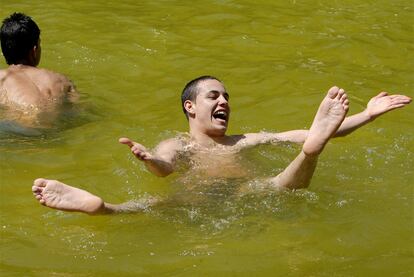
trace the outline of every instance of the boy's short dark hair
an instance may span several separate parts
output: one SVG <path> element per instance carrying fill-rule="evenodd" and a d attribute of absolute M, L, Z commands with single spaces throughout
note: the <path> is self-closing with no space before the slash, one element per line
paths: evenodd
<path fill-rule="evenodd" d="M 0 30 L 1 49 L 8 65 L 16 64 L 20 61 L 26 58 L 29 52 L 34 46 L 38 46 L 39 38 L 40 34 L 40 30 L 36 23 L 28 16 L 22 13 L 14 13 L 4 20 Z"/>
<path fill-rule="evenodd" d="M 188 115 L 186 109 L 185 111 L 184 103 L 186 100 L 195 101 L 196 97 L 197 97 L 198 85 L 201 82 L 207 80 L 216 80 L 220 82 L 221 82 L 219 79 L 213 76 L 205 75 L 206 76 L 201 76 L 197 78 L 192 80 L 186 84 L 182 92 L 181 97 L 182 107 L 183 111 L 187 118 L 188 120 Z"/>

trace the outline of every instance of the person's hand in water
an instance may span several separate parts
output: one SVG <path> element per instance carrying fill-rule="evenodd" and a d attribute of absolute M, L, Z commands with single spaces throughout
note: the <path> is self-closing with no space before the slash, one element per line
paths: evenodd
<path fill-rule="evenodd" d="M 390 95 L 386 92 L 381 92 L 376 96 L 370 99 L 368 103 L 365 111 L 372 120 L 385 113 L 392 110 L 403 107 L 411 102 L 411 98 L 407 96 L 403 95 Z"/>
<path fill-rule="evenodd" d="M 142 145 L 129 139 L 130 138 L 120 138 L 119 141 L 122 144 L 124 144 L 130 147 L 131 151 L 139 160 L 143 161 L 147 161 L 152 159 L 153 158 L 151 153 Z"/>

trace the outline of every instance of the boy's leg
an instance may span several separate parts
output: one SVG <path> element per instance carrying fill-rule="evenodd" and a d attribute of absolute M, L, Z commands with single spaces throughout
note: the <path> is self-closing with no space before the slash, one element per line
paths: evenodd
<path fill-rule="evenodd" d="M 150 201 L 146 204 L 142 203 L 129 202 L 121 204 L 115 204 L 105 203 L 101 198 L 81 189 L 70 186 L 55 180 L 50 180 L 41 178 L 35 180 L 32 189 L 34 196 L 39 202 L 41 204 L 51 208 L 66 211 L 74 211 L 86 213 L 91 215 L 121 212 L 134 212 L 141 211 L 152 205 L 154 201 Z"/>
<path fill-rule="evenodd" d="M 348 106 L 349 102 L 345 93 L 344 90 L 337 87 L 332 87 L 328 92 L 326 96 L 321 103 L 314 119 L 307 138 L 299 155 L 290 163 L 286 169 L 277 176 L 271 179 L 272 184 L 278 187 L 294 189 L 303 188 L 309 186 L 313 173 L 316 167 L 318 157 L 329 140 L 334 134 L 343 121 L 348 110 Z"/>

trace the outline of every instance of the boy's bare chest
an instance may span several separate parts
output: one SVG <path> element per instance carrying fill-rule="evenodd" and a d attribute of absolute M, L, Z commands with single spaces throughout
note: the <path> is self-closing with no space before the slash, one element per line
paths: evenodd
<path fill-rule="evenodd" d="M 232 151 L 228 151 L 221 149 L 221 152 L 217 149 L 213 149 L 210 151 L 193 153 L 190 157 L 190 164 L 192 169 L 197 170 L 201 172 L 206 175 L 214 177 L 231 177 L 229 178 L 238 177 L 242 177 L 247 174 L 245 169 L 242 164 L 240 155 L 236 152 Z"/>

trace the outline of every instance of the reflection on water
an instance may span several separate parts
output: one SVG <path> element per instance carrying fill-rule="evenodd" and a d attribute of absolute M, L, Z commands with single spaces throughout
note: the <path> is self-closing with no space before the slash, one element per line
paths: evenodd
<path fill-rule="evenodd" d="M 23 126 L 18 123 L 14 122 L 16 121 L 3 120 L 1 121 L 0 122 L 0 138 L 5 137 L 7 137 L 7 135 L 21 135 L 29 137 L 34 137 L 42 135 L 42 129 L 40 129 L 28 127 Z"/>

